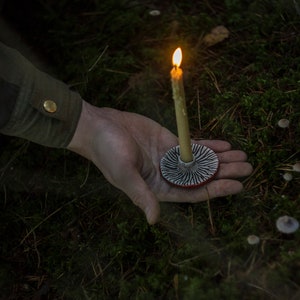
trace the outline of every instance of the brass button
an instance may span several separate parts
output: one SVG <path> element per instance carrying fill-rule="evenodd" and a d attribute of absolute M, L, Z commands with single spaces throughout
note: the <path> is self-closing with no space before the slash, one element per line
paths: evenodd
<path fill-rule="evenodd" d="M 45 100 L 43 104 L 43 106 L 45 110 L 46 111 L 50 113 L 52 113 L 56 112 L 57 108 L 57 104 L 52 100 Z"/>

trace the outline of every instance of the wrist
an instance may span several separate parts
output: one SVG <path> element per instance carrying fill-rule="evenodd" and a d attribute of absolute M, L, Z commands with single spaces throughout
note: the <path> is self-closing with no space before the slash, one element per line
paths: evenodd
<path fill-rule="evenodd" d="M 90 107 L 91 105 L 87 103 L 87 102 L 83 100 L 82 104 L 82 108 L 80 116 L 73 136 L 70 142 L 66 148 L 81 155 L 89 159 L 90 159 L 88 151 L 89 147 L 84 147 L 84 145 L 86 145 L 90 144 L 91 140 L 91 132 L 93 129 L 92 115 L 92 111 Z"/>
<path fill-rule="evenodd" d="M 103 140 L 103 133 L 108 132 L 114 119 L 116 118 L 115 114 L 119 112 L 113 109 L 107 108 L 101 108 L 94 106 L 83 100 L 81 113 L 74 135 L 66 149 L 68 149 L 94 162 L 99 159 L 99 141 Z"/>

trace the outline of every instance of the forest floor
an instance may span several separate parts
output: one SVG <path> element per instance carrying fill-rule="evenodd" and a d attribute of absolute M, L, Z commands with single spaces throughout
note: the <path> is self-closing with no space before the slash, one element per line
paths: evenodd
<path fill-rule="evenodd" d="M 121 192 L 109 184 L 97 168 L 83 158 L 65 150 L 47 148 L 16 138 L 1 136 L 0 169 L 0 204 L 1 208 L 0 229 L 0 299 L 182 299 L 186 300 L 235 299 L 300 299 L 300 231 L 285 235 L 276 229 L 276 220 L 285 214 L 300 221 L 300 173 L 295 171 L 300 161 L 300 4 L 298 0 L 210 1 L 103 0 L 19 1 L 12 0 L 3 5 L 3 13 L 6 19 L 13 24 L 31 50 L 44 59 L 47 71 L 68 84 L 92 104 L 140 113 L 155 120 L 176 133 L 176 125 L 170 80 L 171 54 L 179 45 L 183 49 L 184 59 L 182 64 L 191 131 L 193 138 L 225 139 L 235 148 L 244 150 L 254 168 L 252 175 L 243 179 L 244 191 L 237 195 L 194 204 L 162 203 L 161 221 L 157 225 L 149 226 L 140 210 Z M 219 33 L 216 41 L 212 43 L 209 34 L 215 28 L 228 30 L 228 36 Z M 259 238 L 258 243 L 249 245 L 248 237 L 254 235 Z M 285 129 L 279 126 L 282 119 L 290 121 Z"/>

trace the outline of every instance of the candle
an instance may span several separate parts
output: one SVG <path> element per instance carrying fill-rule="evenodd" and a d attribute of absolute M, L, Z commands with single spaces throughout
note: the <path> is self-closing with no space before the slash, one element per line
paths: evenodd
<path fill-rule="evenodd" d="M 180 66 L 182 59 L 182 53 L 181 48 L 177 48 L 173 55 L 173 67 L 170 74 L 171 74 L 172 90 L 175 107 L 176 118 L 178 135 L 180 152 L 180 158 L 183 162 L 187 163 L 193 161 L 193 157 L 191 144 L 190 135 L 186 105 L 184 89 L 183 82 L 183 72 Z"/>

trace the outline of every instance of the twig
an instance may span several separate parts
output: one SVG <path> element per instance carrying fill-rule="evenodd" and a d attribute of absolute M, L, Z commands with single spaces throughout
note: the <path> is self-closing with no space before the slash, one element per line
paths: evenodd
<path fill-rule="evenodd" d="M 255 284 L 249 283 L 246 284 L 249 286 L 255 288 L 264 292 L 265 292 L 265 293 L 270 295 L 276 299 L 279 299 L 276 295 L 269 291 Z"/>
<path fill-rule="evenodd" d="M 20 244 L 22 245 L 26 239 L 27 239 L 29 235 L 33 233 L 38 227 L 49 219 L 63 208 L 68 205 L 77 200 L 77 198 L 74 198 L 74 199 L 66 203 L 57 209 L 36 225 L 29 231 L 21 241 Z"/>
<path fill-rule="evenodd" d="M 201 113 L 200 115 L 201 110 L 199 109 L 201 109 L 199 95 L 199 89 L 197 89 L 197 99 L 198 115 L 198 121 L 200 132 L 202 128 L 201 121 Z"/>
<path fill-rule="evenodd" d="M 221 94 L 221 91 L 219 87 L 217 79 L 215 75 L 210 69 L 206 67 L 205 70 L 211 79 L 214 85 L 218 92 L 219 93 Z"/>
<path fill-rule="evenodd" d="M 211 227 L 211 231 L 212 235 L 215 235 L 215 228 L 212 215 L 211 210 L 210 202 L 210 198 L 209 193 L 207 187 L 204 189 L 206 189 L 207 195 L 207 201 L 208 209 L 209 219 Z"/>
<path fill-rule="evenodd" d="M 300 7 L 298 3 L 297 4 L 296 0 L 293 0 L 295 7 L 296 10 L 299 16 L 300 16 Z"/>
<path fill-rule="evenodd" d="M 108 48 L 108 45 L 106 45 L 104 49 L 100 55 L 98 57 L 94 63 L 88 70 L 88 72 L 92 71 L 102 57 Z"/>
<path fill-rule="evenodd" d="M 80 186 L 81 189 L 84 185 L 85 185 L 87 181 L 89 176 L 90 166 L 90 162 L 88 162 L 87 171 L 86 175 L 83 182 Z"/>

